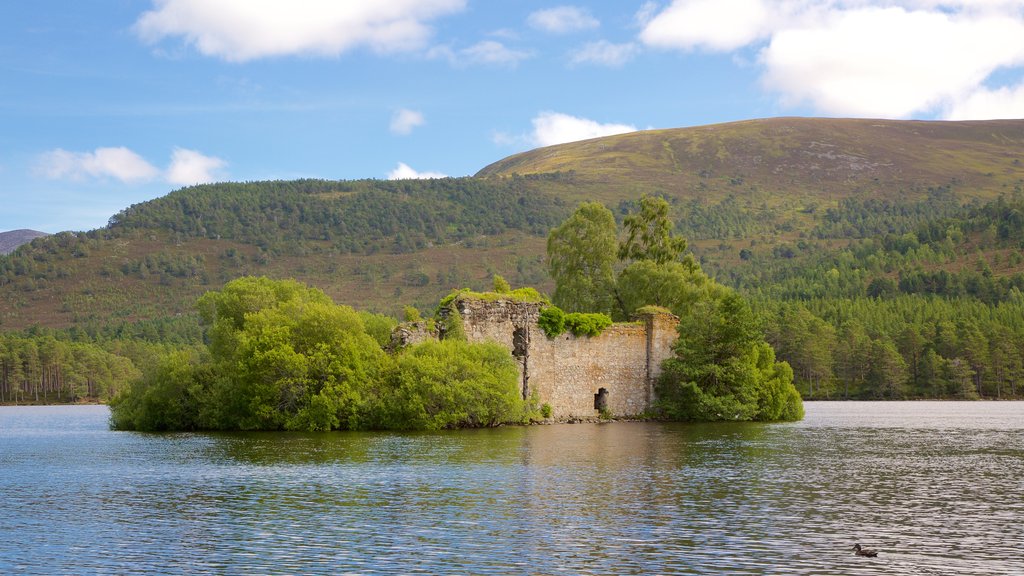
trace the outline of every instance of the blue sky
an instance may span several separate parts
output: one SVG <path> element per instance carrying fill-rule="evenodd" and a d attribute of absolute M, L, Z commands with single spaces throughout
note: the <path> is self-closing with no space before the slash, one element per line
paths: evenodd
<path fill-rule="evenodd" d="M 930 119 L 1024 118 L 1024 0 L 711 0 L 615 1 L 351 0 L 34 0 L 2 2 L 0 11 L 0 231 L 27 227 L 47 232 L 99 228 L 118 210 L 193 183 L 309 177 L 339 179 L 470 175 L 491 162 L 533 147 L 633 130 L 689 126 L 780 115 Z"/>

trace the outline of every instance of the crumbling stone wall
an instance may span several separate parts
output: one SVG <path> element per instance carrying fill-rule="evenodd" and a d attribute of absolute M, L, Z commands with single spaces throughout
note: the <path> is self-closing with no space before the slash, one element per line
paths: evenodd
<path fill-rule="evenodd" d="M 659 374 L 661 362 L 672 355 L 671 346 L 676 339 L 677 318 L 667 313 L 647 313 L 636 322 L 615 324 L 593 337 L 578 337 L 567 333 L 550 340 L 537 324 L 541 305 L 507 300 L 492 301 L 460 297 L 455 304 L 462 318 L 465 332 L 470 342 L 494 341 L 508 348 L 519 363 L 521 390 L 525 399 L 535 394 L 540 402 L 550 404 L 553 418 L 560 420 L 592 418 L 599 414 L 594 405 L 594 397 L 602 387 L 607 390 L 607 408 L 614 416 L 634 416 L 642 413 L 652 405 L 654 398 L 653 384 Z"/>

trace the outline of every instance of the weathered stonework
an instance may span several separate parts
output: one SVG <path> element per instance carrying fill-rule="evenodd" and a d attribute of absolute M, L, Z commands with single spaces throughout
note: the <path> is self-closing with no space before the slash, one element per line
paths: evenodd
<path fill-rule="evenodd" d="M 395 352 L 408 346 L 431 340 L 435 340 L 439 337 L 437 330 L 424 320 L 402 323 L 391 332 L 391 343 L 387 346 L 387 350 L 391 352 Z"/>
<path fill-rule="evenodd" d="M 558 420 L 593 418 L 599 414 L 594 406 L 596 394 L 603 388 L 607 391 L 607 408 L 614 416 L 636 416 L 650 408 L 654 400 L 654 383 L 660 373 L 661 363 L 672 355 L 671 345 L 676 339 L 677 318 L 671 314 L 655 312 L 643 314 L 636 322 L 615 324 L 593 337 L 577 337 L 567 333 L 550 340 L 537 324 L 542 304 L 502 300 L 459 298 L 454 303 L 462 319 L 467 339 L 471 342 L 493 341 L 507 347 L 519 363 L 521 390 L 525 399 L 535 394 L 539 402 L 552 406 L 552 417 Z"/>

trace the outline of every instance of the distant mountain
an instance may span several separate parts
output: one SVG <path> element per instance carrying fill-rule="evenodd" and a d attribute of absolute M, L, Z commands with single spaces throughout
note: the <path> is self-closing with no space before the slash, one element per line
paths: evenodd
<path fill-rule="evenodd" d="M 21 229 L 5 232 L 0 232 L 0 255 L 5 255 L 10 253 L 20 246 L 27 243 L 36 238 L 47 236 L 48 234 L 42 232 L 26 229 Z"/>
<path fill-rule="evenodd" d="M 680 229 L 708 272 L 742 290 L 781 290 L 811 298 L 817 288 L 801 274 L 817 265 L 831 287 L 838 271 L 847 294 L 860 295 L 874 279 L 878 291 L 899 283 L 900 274 L 984 270 L 997 278 L 1024 271 L 1016 239 L 1018 223 L 1024 223 L 1016 204 L 980 211 L 980 205 L 1002 198 L 1018 203 L 1024 195 L 1024 120 L 951 122 L 777 118 L 681 129 L 651 130 L 541 148 L 495 162 L 473 177 L 414 181 L 281 181 L 194 186 L 124 209 L 104 228 L 83 234 L 58 233 L 0 260 L 0 331 L 31 326 L 87 326 L 192 315 L 195 297 L 243 274 L 294 277 L 319 287 L 338 301 L 361 308 L 398 313 L 406 303 L 425 309 L 454 287 L 487 288 L 495 272 L 514 284 L 553 289 L 544 264 L 545 234 L 583 200 L 603 201 L 620 219 L 644 193 L 668 198 Z M 851 242 L 894 236 L 899 240 L 847 254 Z M 913 244 L 919 226 L 934 221 L 931 232 L 917 237 L 928 249 Z M 963 232 L 939 246 L 938 239 L 957 227 Z M 898 246 L 901 262 L 885 255 Z"/>

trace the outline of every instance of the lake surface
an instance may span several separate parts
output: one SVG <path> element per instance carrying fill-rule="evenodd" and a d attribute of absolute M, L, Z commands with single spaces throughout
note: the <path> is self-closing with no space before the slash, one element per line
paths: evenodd
<path fill-rule="evenodd" d="M 345 433 L 149 434 L 108 431 L 106 407 L 0 408 L 0 573 L 5 574 L 347 574 L 981 574 L 1024 574 L 1024 403 L 958 402 L 868 403 L 808 402 L 806 419 L 798 424 L 693 424 L 618 423 L 517 427 L 436 433 Z M 878 558 L 856 557 L 850 549 L 854 541 L 881 551 Z"/>

